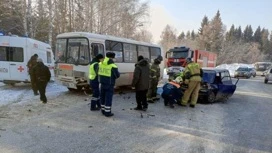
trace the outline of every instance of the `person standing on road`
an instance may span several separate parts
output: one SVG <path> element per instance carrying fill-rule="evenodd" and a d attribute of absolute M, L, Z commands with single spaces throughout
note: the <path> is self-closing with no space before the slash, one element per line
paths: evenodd
<path fill-rule="evenodd" d="M 138 59 L 138 61 L 135 66 L 134 74 L 132 83 L 132 87 L 135 87 L 136 93 L 136 97 L 137 107 L 133 109 L 136 110 L 141 110 L 145 111 L 148 109 L 147 98 L 148 97 L 146 97 L 149 86 L 149 70 L 150 72 L 149 64 L 148 60 L 143 57 L 144 56 L 139 56 Z"/>
<path fill-rule="evenodd" d="M 200 85 L 202 77 L 203 72 L 199 64 L 192 61 L 191 58 L 187 58 L 186 60 L 186 64 L 187 64 L 184 71 L 185 84 L 188 84 L 188 88 L 186 89 L 182 98 L 181 105 L 186 107 L 189 99 L 191 98 L 190 107 L 194 108 L 197 102 L 200 88 Z"/>
<path fill-rule="evenodd" d="M 39 95 L 38 92 L 37 86 L 35 81 L 33 73 L 33 69 L 37 64 L 38 55 L 36 54 L 35 54 L 32 56 L 31 57 L 27 64 L 28 70 L 30 77 L 31 86 L 35 96 L 38 95 Z"/>
<path fill-rule="evenodd" d="M 106 54 L 106 58 L 101 62 L 99 64 L 98 78 L 100 83 L 101 83 L 101 98 L 100 96 L 101 104 L 101 111 L 106 117 L 110 117 L 114 115 L 111 111 L 112 101 L 113 94 L 114 92 L 115 80 L 120 77 L 120 73 L 119 73 L 117 65 L 115 64 L 113 60 L 115 57 L 115 53 L 111 52 L 109 52 Z"/>
<path fill-rule="evenodd" d="M 99 84 L 98 79 L 98 70 L 99 62 L 102 62 L 104 57 L 102 54 L 98 54 L 92 61 L 90 64 L 89 73 L 90 85 L 93 92 L 92 98 L 91 101 L 91 105 L 90 110 L 92 111 L 99 110 L 101 109 L 100 98 Z"/>
<path fill-rule="evenodd" d="M 49 68 L 46 66 L 44 64 L 41 58 L 38 58 L 37 60 L 37 64 L 33 69 L 33 77 L 35 81 L 40 94 L 40 99 L 44 104 L 47 103 L 47 98 L 45 94 L 46 90 L 47 83 L 50 81 L 51 75 Z"/>
<path fill-rule="evenodd" d="M 147 102 L 152 103 L 154 103 L 154 101 L 161 99 L 156 97 L 157 93 L 157 86 L 159 81 L 160 75 L 160 68 L 159 66 L 162 60 L 163 60 L 162 56 L 159 55 L 155 60 L 154 58 L 154 61 L 152 65 L 150 67 L 150 72 L 149 83 L 149 87 L 147 95 Z"/>

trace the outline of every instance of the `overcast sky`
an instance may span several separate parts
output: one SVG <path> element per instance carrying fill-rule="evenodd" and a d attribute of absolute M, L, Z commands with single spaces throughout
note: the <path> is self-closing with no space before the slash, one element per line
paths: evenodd
<path fill-rule="evenodd" d="M 210 20 L 218 10 L 220 10 L 223 23 L 227 26 L 228 30 L 232 24 L 237 26 L 241 25 L 243 30 L 246 25 L 251 24 L 254 31 L 258 26 L 268 28 L 271 32 L 272 28 L 272 0 L 208 0 L 150 0 L 150 20 L 151 18 L 150 24 L 148 28 L 152 33 L 154 42 L 156 43 L 160 40 L 160 36 L 162 31 L 167 24 L 171 25 L 177 29 L 178 34 L 182 31 L 193 30 L 197 31 L 204 16 L 206 14 Z"/>

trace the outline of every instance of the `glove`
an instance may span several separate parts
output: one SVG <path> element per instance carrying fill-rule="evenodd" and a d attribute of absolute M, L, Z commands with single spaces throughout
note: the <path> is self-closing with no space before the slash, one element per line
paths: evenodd
<path fill-rule="evenodd" d="M 187 84 L 189 84 L 189 80 L 187 79 L 185 79 L 184 83 Z"/>

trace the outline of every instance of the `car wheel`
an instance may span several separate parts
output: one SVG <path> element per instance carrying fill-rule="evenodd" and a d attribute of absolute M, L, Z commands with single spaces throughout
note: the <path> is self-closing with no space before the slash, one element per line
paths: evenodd
<path fill-rule="evenodd" d="M 265 79 L 264 82 L 266 85 L 268 82 L 268 80 Z"/>
<path fill-rule="evenodd" d="M 208 94 L 207 98 L 206 96 L 206 101 L 209 103 L 214 103 L 216 99 L 215 93 L 212 91 L 211 90 Z"/>

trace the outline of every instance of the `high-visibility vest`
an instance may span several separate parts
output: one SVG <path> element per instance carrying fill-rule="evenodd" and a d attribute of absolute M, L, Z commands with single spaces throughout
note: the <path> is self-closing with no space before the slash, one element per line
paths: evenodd
<path fill-rule="evenodd" d="M 97 75 L 95 70 L 94 69 L 94 65 L 98 63 L 99 62 L 95 62 L 91 64 L 89 68 L 89 78 L 90 80 L 94 80 L 95 79 Z"/>
<path fill-rule="evenodd" d="M 117 68 L 117 65 L 115 64 L 108 64 L 110 65 L 103 64 L 103 63 L 107 63 L 109 60 L 110 59 L 106 57 L 103 62 L 102 64 L 102 62 L 99 63 L 99 67 L 98 74 L 99 75 L 107 77 L 111 77 L 112 69 L 113 68 Z"/>
<path fill-rule="evenodd" d="M 188 66 L 187 66 L 190 73 L 191 78 L 193 76 L 198 76 L 196 75 L 200 76 L 200 65 L 197 63 L 189 63 Z"/>

